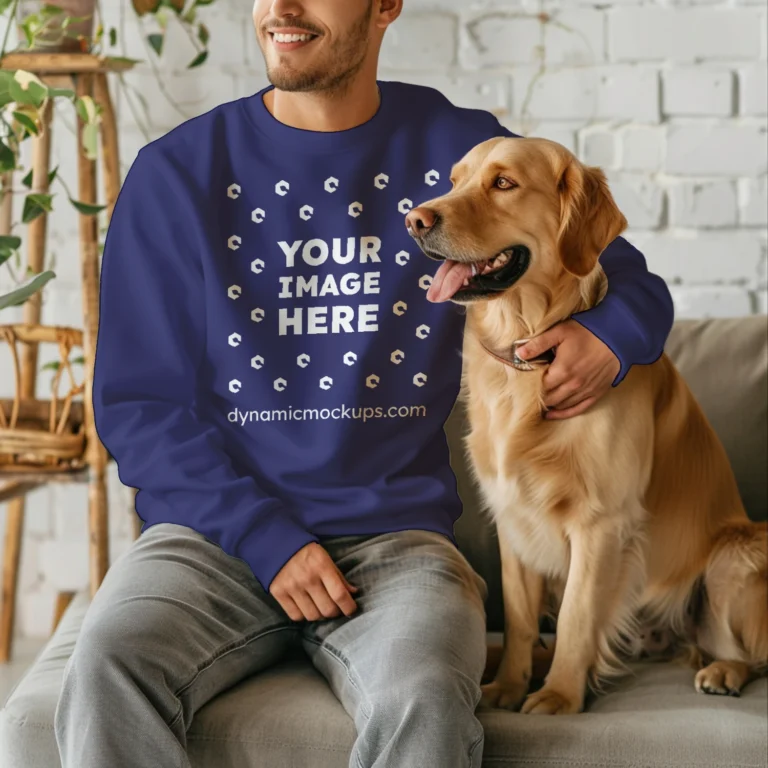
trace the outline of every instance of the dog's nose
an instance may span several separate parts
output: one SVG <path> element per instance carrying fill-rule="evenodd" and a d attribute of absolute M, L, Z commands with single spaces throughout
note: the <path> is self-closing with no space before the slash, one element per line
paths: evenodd
<path fill-rule="evenodd" d="M 405 221 L 409 234 L 414 237 L 419 237 L 427 233 L 433 227 L 437 220 L 437 214 L 429 208 L 423 207 L 418 207 L 411 210 L 405 217 Z"/>

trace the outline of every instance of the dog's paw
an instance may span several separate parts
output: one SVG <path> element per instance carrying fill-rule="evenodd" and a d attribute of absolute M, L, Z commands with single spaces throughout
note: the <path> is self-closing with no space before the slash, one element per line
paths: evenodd
<path fill-rule="evenodd" d="M 501 682 L 502 681 L 495 680 L 487 684 L 481 685 L 481 689 L 482 693 L 479 705 L 497 708 L 512 710 L 518 710 L 527 692 L 528 688 L 527 684 L 522 683 L 518 684 Z"/>
<path fill-rule="evenodd" d="M 574 714 L 580 712 L 583 706 L 583 699 L 569 696 L 545 685 L 542 689 L 529 695 L 523 705 L 521 711 L 525 714 Z"/>
<path fill-rule="evenodd" d="M 700 670 L 695 677 L 695 688 L 697 692 L 715 695 L 726 695 L 739 697 L 741 688 L 745 683 L 748 672 L 746 665 L 739 663 L 717 661 Z"/>

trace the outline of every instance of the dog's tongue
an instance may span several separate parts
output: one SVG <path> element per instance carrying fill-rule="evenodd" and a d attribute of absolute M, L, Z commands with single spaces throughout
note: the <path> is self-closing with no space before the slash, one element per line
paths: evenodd
<path fill-rule="evenodd" d="M 426 295 L 427 299 L 432 302 L 443 302 L 451 298 L 462 286 L 465 279 L 472 276 L 472 270 L 471 265 L 449 260 L 445 260 L 440 266 L 433 278 Z"/>

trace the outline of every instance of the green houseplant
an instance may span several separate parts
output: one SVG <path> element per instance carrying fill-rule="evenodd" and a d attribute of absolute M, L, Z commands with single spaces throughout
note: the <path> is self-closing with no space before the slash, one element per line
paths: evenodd
<path fill-rule="evenodd" d="M 23 141 L 43 131 L 43 110 L 50 106 L 49 102 L 69 102 L 84 121 L 83 148 L 89 159 L 96 159 L 100 107 L 89 97 L 77 98 L 72 90 L 49 87 L 33 74 L 22 69 L 0 71 L 0 206 L 6 194 L 13 194 L 13 178 L 20 171 L 24 199 L 20 222 L 7 221 L 0 223 L 0 266 L 5 265 L 15 286 L 11 292 L 0 296 L 0 308 L 22 304 L 55 275 L 49 268 L 38 274 L 17 274 L 21 267 L 21 238 L 13 231 L 53 208 L 54 194 L 36 192 L 31 189 L 32 173 L 19 164 Z M 0 60 L 9 52 L 88 53 L 114 59 L 128 58 L 111 54 L 120 41 L 117 28 L 104 28 L 99 0 L 0 0 L 0 17 L 5 16 L 7 22 L 0 50 Z M 207 60 L 210 35 L 207 27 L 198 17 L 198 8 L 212 4 L 216 0 L 125 0 L 139 20 L 150 63 L 159 77 L 153 58 L 160 58 L 164 52 L 166 33 L 170 23 L 180 23 L 194 43 L 197 52 L 187 66 L 191 69 L 201 65 Z M 74 198 L 55 167 L 49 174 L 49 184 L 58 183 L 63 187 L 69 203 L 81 214 L 98 215 L 106 206 L 84 204 Z M 9 46 L 12 26 L 17 28 L 18 46 L 12 50 Z M 129 88 L 122 76 L 118 75 L 119 87 Z M 144 99 L 139 92 L 136 97 L 148 113 Z M 138 59 L 127 59 L 138 64 Z"/>

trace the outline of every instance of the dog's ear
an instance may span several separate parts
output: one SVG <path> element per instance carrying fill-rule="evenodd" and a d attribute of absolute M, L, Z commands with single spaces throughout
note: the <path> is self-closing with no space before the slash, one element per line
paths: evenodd
<path fill-rule="evenodd" d="M 618 208 L 609 189 L 605 175 L 600 168 L 582 165 L 576 158 L 571 157 L 566 160 L 559 176 L 558 188 L 561 204 L 561 215 L 558 242 L 560 259 L 568 272 L 580 277 L 589 274 L 596 265 L 600 254 L 627 226 L 626 219 Z"/>

